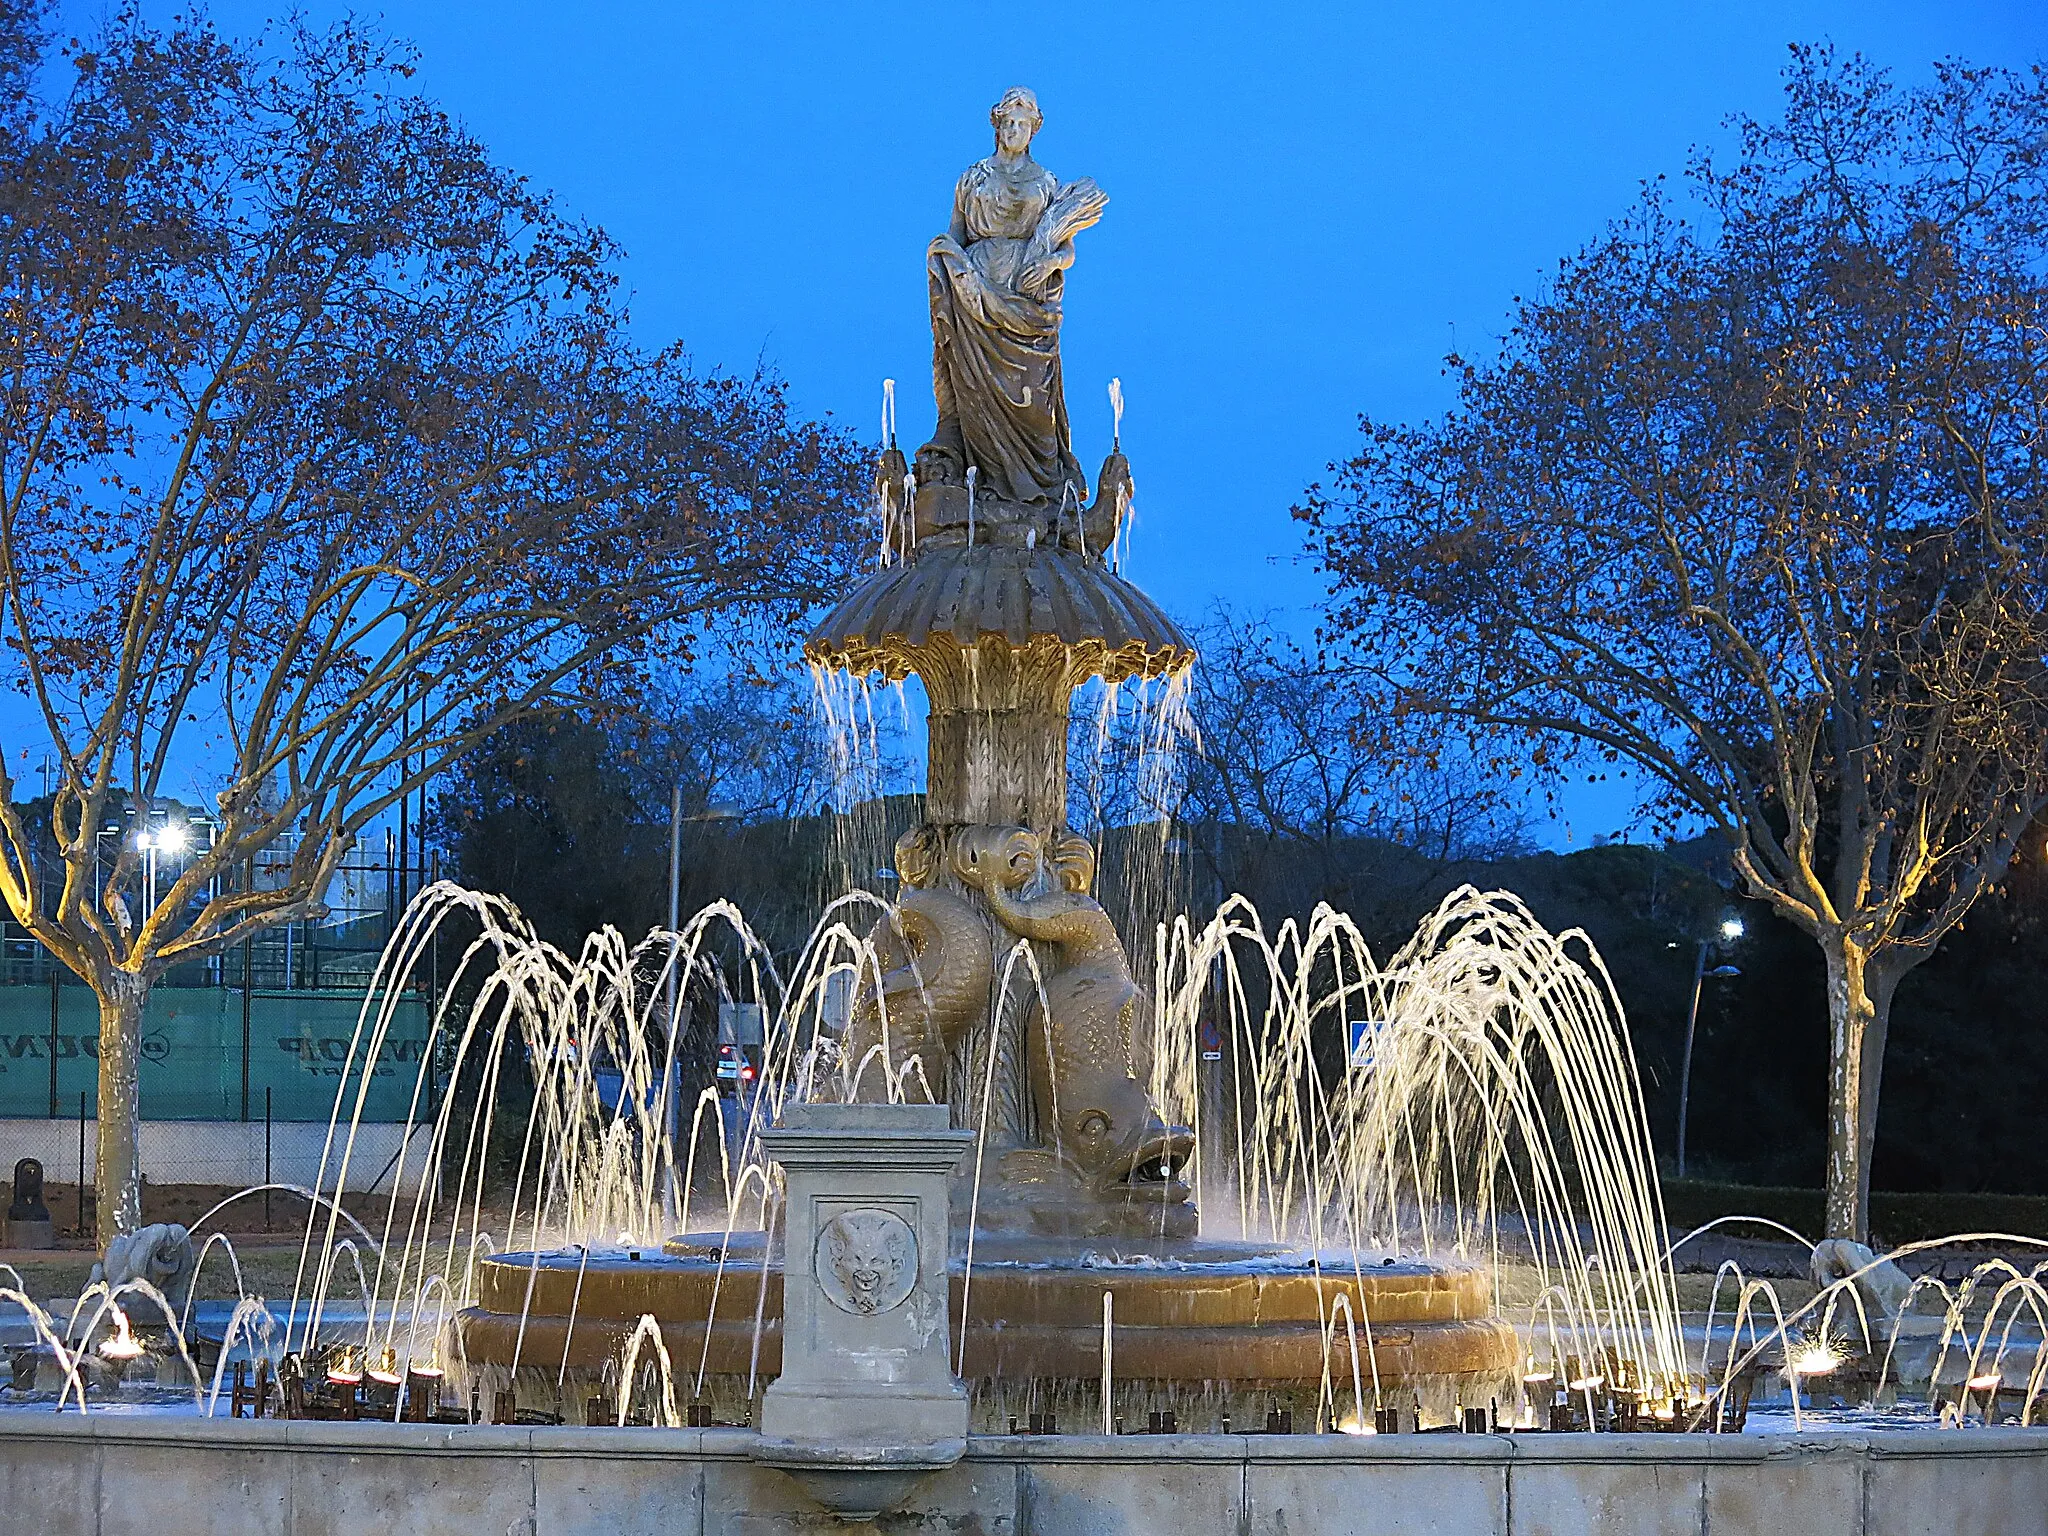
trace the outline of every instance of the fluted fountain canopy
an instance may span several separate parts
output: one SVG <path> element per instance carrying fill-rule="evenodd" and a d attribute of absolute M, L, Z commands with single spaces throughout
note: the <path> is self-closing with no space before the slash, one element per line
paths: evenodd
<path fill-rule="evenodd" d="M 1190 665 L 1196 653 L 1185 634 L 1144 592 L 1109 569 L 1098 557 L 1051 545 L 1023 548 L 955 543 L 920 549 L 914 559 L 872 574 L 812 630 L 804 650 L 807 661 L 863 675 L 879 671 L 893 682 L 922 669 L 921 660 L 935 643 L 968 652 L 991 638 L 1022 652 L 1041 640 L 1056 640 L 1070 653 L 1069 675 L 1075 679 L 1098 674 L 1110 682 L 1172 675 Z"/>

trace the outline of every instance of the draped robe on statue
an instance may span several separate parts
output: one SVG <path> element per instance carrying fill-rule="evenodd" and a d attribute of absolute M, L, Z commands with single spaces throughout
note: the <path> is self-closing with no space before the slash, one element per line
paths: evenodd
<path fill-rule="evenodd" d="M 1086 502 L 1087 480 L 1072 452 L 1058 346 L 1064 269 L 1073 262 L 1071 235 L 1099 214 L 1103 196 L 1087 178 L 1062 188 L 1051 174 L 1028 160 L 1008 173 L 993 157 L 968 168 L 957 185 L 951 231 L 934 239 L 928 252 L 938 427 L 928 451 L 937 451 L 950 478 L 974 466 L 981 493 L 1018 504 L 1061 501 L 1067 486 L 1076 505 Z"/>

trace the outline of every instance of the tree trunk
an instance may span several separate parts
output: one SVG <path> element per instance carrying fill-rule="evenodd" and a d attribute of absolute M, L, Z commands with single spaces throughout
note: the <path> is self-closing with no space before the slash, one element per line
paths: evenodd
<path fill-rule="evenodd" d="M 1837 932 L 1821 939 L 1826 964 L 1830 1033 L 1828 1139 L 1824 1236 L 1868 1241 L 1869 1167 L 1876 1123 L 1878 1094 L 1893 986 L 1858 941 Z"/>
<path fill-rule="evenodd" d="M 1900 975 L 1894 966 L 1885 962 L 1900 952 L 1894 949 L 1888 956 L 1867 958 L 1864 972 L 1865 988 L 1870 1001 L 1871 1017 L 1864 1034 L 1858 1128 L 1859 1205 L 1864 1217 L 1864 1241 L 1868 1241 L 1868 1228 L 1871 1175 L 1883 1063 L 1889 1024 L 1889 1013 Z"/>
<path fill-rule="evenodd" d="M 115 1235 L 133 1232 L 142 1225 L 141 1199 L 139 1069 L 143 1014 L 149 983 L 126 972 L 115 972 L 100 997 L 98 1049 L 98 1163 L 96 1179 L 97 1242 L 102 1251 Z"/>

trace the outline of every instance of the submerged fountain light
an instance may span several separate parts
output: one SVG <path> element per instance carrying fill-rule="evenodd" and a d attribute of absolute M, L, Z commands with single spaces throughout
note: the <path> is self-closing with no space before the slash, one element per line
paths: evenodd
<path fill-rule="evenodd" d="M 1989 1426 L 1996 1422 L 1999 1400 L 2005 1388 L 2001 1371 L 1994 1370 L 1971 1376 L 1965 1382 L 1962 1400 L 1957 1406 L 1958 1428 L 1968 1421 L 1971 1394 L 1982 1394 L 1982 1402 L 1977 1414 L 1980 1424 Z"/>
<path fill-rule="evenodd" d="M 98 1347 L 101 1356 L 111 1361 L 124 1362 L 138 1358 L 145 1352 L 143 1344 L 133 1336 L 128 1315 L 116 1305 L 112 1309 L 116 1331 L 113 1336 L 103 1341 Z"/>
<path fill-rule="evenodd" d="M 1830 1374 L 1843 1364 L 1844 1356 L 1830 1343 L 1823 1340 L 1810 1340 L 1797 1346 L 1791 1360 L 1790 1368 L 1793 1374 L 1800 1376 L 1817 1376 Z"/>
<path fill-rule="evenodd" d="M 363 1381 L 363 1369 L 356 1361 L 352 1351 L 344 1351 L 326 1371 L 326 1381 L 331 1385 L 354 1387 Z"/>

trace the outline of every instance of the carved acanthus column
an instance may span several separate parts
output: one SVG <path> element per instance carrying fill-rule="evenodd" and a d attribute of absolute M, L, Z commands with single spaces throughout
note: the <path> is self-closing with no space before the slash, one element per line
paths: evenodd
<path fill-rule="evenodd" d="M 1071 649 L 1057 638 L 1041 635 L 1020 650 L 999 637 L 985 637 L 973 649 L 964 649 L 948 637 L 946 643 L 924 647 L 914 663 L 928 694 L 929 787 L 927 816 L 934 824 L 1022 825 L 1044 837 L 1065 824 L 1068 712 L 1074 686 Z"/>

